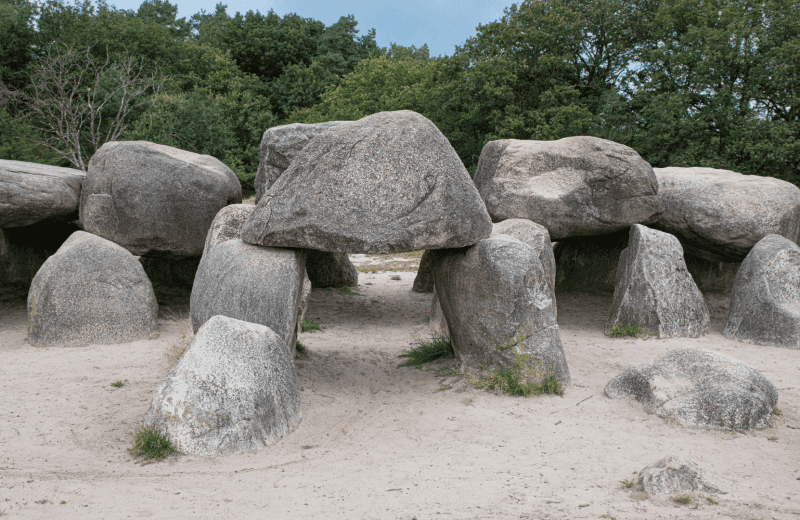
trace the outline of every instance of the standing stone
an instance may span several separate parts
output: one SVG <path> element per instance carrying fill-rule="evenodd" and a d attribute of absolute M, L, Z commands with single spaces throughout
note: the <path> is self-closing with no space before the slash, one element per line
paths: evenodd
<path fill-rule="evenodd" d="M 231 240 L 237 240 L 241 238 L 241 229 L 244 223 L 256 207 L 251 204 L 232 204 L 221 209 L 217 214 L 212 222 L 206 238 L 203 253 L 205 256 L 210 250 L 210 249 L 220 243 Z"/>
<path fill-rule="evenodd" d="M 332 121 L 323 123 L 311 124 L 294 123 L 270 128 L 264 132 L 260 146 L 260 161 L 254 183 L 256 194 L 255 200 L 257 204 L 263 196 L 290 165 L 295 156 L 315 137 L 326 130 L 343 123 L 339 121 Z"/>
<path fill-rule="evenodd" d="M 282 338 L 289 348 L 293 347 L 305 268 L 305 259 L 302 251 L 254 246 L 235 239 L 215 245 L 202 260 L 198 269 L 191 295 L 190 308 L 192 327 L 195 332 L 213 316 L 219 315 L 267 326 Z"/>
<path fill-rule="evenodd" d="M 291 354 L 282 338 L 267 327 L 221 316 L 214 316 L 199 329 L 191 344 L 155 391 L 144 422 L 164 433 L 180 453 L 204 456 L 222 456 L 243 453 L 253 453 L 266 446 L 274 444 L 296 429 L 301 419 L 300 398 Z"/>
<path fill-rule="evenodd" d="M 139 261 L 125 249 L 109 241 L 88 233 L 78 231 L 73 234 L 52 257 L 45 262 L 31 283 L 28 299 L 28 339 L 33 346 L 83 346 L 93 344 L 122 343 L 156 338 L 158 306 L 152 286 Z"/>
<path fill-rule="evenodd" d="M 238 179 L 231 169 L 215 158 L 144 141 L 107 142 L 95 154 L 90 161 L 81 197 L 80 218 L 85 230 L 108 239 L 123 246 L 137 256 L 164 256 L 168 257 L 199 256 L 203 253 L 206 237 L 213 220 L 220 209 L 230 204 L 242 202 L 242 191 Z"/>
<path fill-rule="evenodd" d="M 430 263 L 430 254 L 428 250 L 425 250 L 422 255 L 417 272 L 412 287 L 412 292 L 423 293 L 431 292 L 434 287 L 433 278 Z"/>
<path fill-rule="evenodd" d="M 509 139 L 488 142 L 482 150 L 474 181 L 494 222 L 518 218 L 527 219 L 544 226 L 555 241 L 570 237 L 607 234 L 624 229 L 635 223 L 649 223 L 663 210 L 658 198 L 658 183 L 651 167 L 631 148 L 614 142 L 593 137 L 569 137 L 555 141 L 528 141 Z"/>
<path fill-rule="evenodd" d="M 467 249 L 432 251 L 431 262 L 436 291 L 447 321 L 454 351 L 467 367 L 513 368 L 516 362 L 522 360 L 530 382 L 540 383 L 550 375 L 555 375 L 563 386 L 569 385 L 570 375 L 553 309 L 547 278 L 536 251 L 519 240 L 506 235 L 495 235 Z"/>
<path fill-rule="evenodd" d="M 306 270 L 313 288 L 323 288 L 332 287 L 339 288 L 345 286 L 354 287 L 358 287 L 358 273 L 356 268 L 350 261 L 347 253 L 333 253 L 306 249 Z"/>
<path fill-rule="evenodd" d="M 471 245 L 491 234 L 491 222 L 482 201 L 458 156 L 443 134 L 427 118 L 410 111 L 376 113 L 353 123 L 335 126 L 311 140 L 294 159 L 291 165 L 261 199 L 242 231 L 242 239 L 248 243 L 280 247 L 293 247 L 345 253 L 392 253 L 416 251 L 421 249 L 462 247 Z"/>
<path fill-rule="evenodd" d="M 66 221 L 77 220 L 82 185 L 86 174 L 79 170 L 26 162 L 6 160 L 0 160 L 0 228 L 23 227 L 41 222 Z"/>
<path fill-rule="evenodd" d="M 756 428 L 767 428 L 772 426 L 772 412 L 778 401 L 778 392 L 773 383 L 753 367 L 724 354 L 703 349 L 685 347 L 670 351 L 650 363 L 629 368 L 610 381 L 605 388 L 606 395 L 612 399 L 634 399 L 643 404 L 646 412 L 667 419 L 673 420 L 687 427 L 715 429 L 746 430 Z"/>
<path fill-rule="evenodd" d="M 757 242 L 767 235 L 774 234 L 780 235 L 796 243 L 800 240 L 800 188 L 777 178 L 746 175 L 726 170 L 707 168 L 685 168 L 672 167 L 654 169 L 659 185 L 659 199 L 663 202 L 664 210 L 653 226 L 679 237 L 687 253 L 718 262 L 740 262 Z"/>
<path fill-rule="evenodd" d="M 616 285 L 610 314 L 605 329 L 607 335 L 616 327 L 633 324 L 660 338 L 681 337 L 697 337 L 708 332 L 709 314 L 704 298 L 687 269 L 680 243 L 674 236 L 639 225 L 633 225 L 630 231 L 628 247 L 622 251 L 616 275 Z"/>
<path fill-rule="evenodd" d="M 551 240 L 547 229 L 540 225 L 525 219 L 509 219 L 493 225 L 492 235 L 503 234 L 513 237 L 532 247 L 536 251 L 546 275 L 550 292 L 550 296 L 553 301 L 553 310 L 557 318 L 557 307 L 555 294 L 556 270 L 555 259 Z"/>
<path fill-rule="evenodd" d="M 800 349 L 800 248 L 794 243 L 778 235 L 768 235 L 755 245 L 742 263 L 735 278 L 728 320 L 723 333 L 725 337 L 747 343 Z"/>

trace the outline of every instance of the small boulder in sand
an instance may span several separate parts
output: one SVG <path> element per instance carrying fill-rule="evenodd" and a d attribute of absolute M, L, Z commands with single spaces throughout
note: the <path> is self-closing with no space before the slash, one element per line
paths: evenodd
<path fill-rule="evenodd" d="M 494 235 L 469 248 L 432 251 L 431 262 L 436 291 L 448 324 L 454 352 L 467 367 L 474 368 L 510 369 L 521 363 L 529 383 L 541 383 L 550 376 L 555 376 L 564 388 L 569 384 L 570 376 L 554 311 L 547 278 L 536 251 L 526 244 L 507 235 Z"/>
<path fill-rule="evenodd" d="M 300 397 L 291 353 L 283 339 L 267 327 L 222 316 L 214 316 L 199 329 L 192 342 L 155 391 L 144 422 L 163 432 L 180 453 L 204 456 L 219 456 L 256 452 L 265 446 L 274 444 L 296 429 L 301 419 Z"/>
<path fill-rule="evenodd" d="M 190 312 L 193 330 L 197 331 L 203 324 L 214 316 L 219 315 L 267 326 L 282 338 L 291 349 L 295 337 L 297 316 L 302 293 L 305 268 L 305 259 L 302 251 L 255 246 L 236 239 L 217 244 L 203 258 L 198 268 L 190 300 Z"/>
<path fill-rule="evenodd" d="M 687 268 L 679 241 L 672 235 L 635 224 L 630 230 L 628 246 L 621 253 L 616 274 L 616 285 L 610 314 L 605 329 L 606 334 L 610 334 L 617 327 L 624 327 L 632 324 L 660 338 L 681 337 L 697 337 L 708 332 L 709 313 L 704 299 Z"/>
<path fill-rule="evenodd" d="M 800 247 L 780 235 L 768 235 L 755 245 L 742 263 L 735 278 L 730 309 L 726 326 L 722 333 L 725 337 L 748 343 L 800 349 Z"/>
<path fill-rule="evenodd" d="M 44 347 L 55 346 L 82 346 L 94 344 L 123 343 L 156 337 L 158 307 L 152 285 L 139 261 L 127 250 L 114 243 L 89 233 L 79 231 L 72 234 L 55 254 L 44 263 L 32 281 L 28 298 L 28 338 L 32 345 Z"/>
<path fill-rule="evenodd" d="M 669 456 L 641 470 L 638 476 L 638 484 L 642 486 L 645 493 L 652 496 L 691 492 L 721 493 L 722 491 L 705 477 L 704 472 L 698 465 L 690 461 L 683 461 L 675 457 Z"/>
<path fill-rule="evenodd" d="M 645 411 L 689 427 L 709 429 L 744 430 L 772 427 L 772 412 L 778 401 L 778 391 L 771 381 L 753 367 L 724 354 L 700 348 L 686 347 L 669 351 L 652 362 L 629 368 L 610 381 L 605 388 L 606 395 L 612 399 L 635 399 L 643 404 Z"/>

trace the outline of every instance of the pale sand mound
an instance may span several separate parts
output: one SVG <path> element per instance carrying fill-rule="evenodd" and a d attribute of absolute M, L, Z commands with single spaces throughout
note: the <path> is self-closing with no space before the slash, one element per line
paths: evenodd
<path fill-rule="evenodd" d="M 559 322 L 573 381 L 563 397 L 510 398 L 439 379 L 432 371 L 396 367 L 416 335 L 426 337 L 430 295 L 411 293 L 414 272 L 361 274 L 360 296 L 315 289 L 307 315 L 325 327 L 325 331 L 299 335 L 310 353 L 296 361 L 302 393 L 303 421 L 293 434 L 256 454 L 210 459 L 181 456 L 150 465 L 137 465 L 128 454 L 132 435 L 147 410 L 152 393 L 169 368 L 169 351 L 179 342 L 186 323 L 160 319 L 160 338 L 127 344 L 76 348 L 33 348 L 25 342 L 26 314 L 21 305 L 0 308 L 0 509 L 9 518 L 339 518 L 343 519 L 524 518 L 528 519 L 793 518 L 798 514 L 800 415 L 800 351 L 735 343 L 721 337 L 728 299 L 711 296 L 712 332 L 699 339 L 656 340 L 610 339 L 602 334 L 612 295 L 558 294 Z M 649 361 L 669 349 L 688 345 L 721 351 L 760 369 L 781 391 L 775 429 L 746 434 L 685 429 L 643 412 L 639 404 L 605 398 L 603 386 L 628 365 Z M 724 480 L 710 480 L 728 494 L 711 496 L 720 504 L 714 506 L 701 497 L 685 507 L 666 498 L 648 499 L 619 483 L 667 455 L 689 458 Z M 121 389 L 110 386 L 116 380 L 128 380 Z"/>

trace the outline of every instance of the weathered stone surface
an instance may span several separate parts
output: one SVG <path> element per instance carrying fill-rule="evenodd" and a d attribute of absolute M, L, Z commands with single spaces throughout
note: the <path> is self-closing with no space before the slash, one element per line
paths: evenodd
<path fill-rule="evenodd" d="M 631 227 L 628 247 L 622 251 L 616 275 L 616 285 L 610 314 L 605 329 L 607 335 L 616 327 L 633 324 L 660 338 L 681 337 L 697 337 L 708 332 L 710 318 L 704 298 L 687 269 L 680 243 L 674 236 L 638 224 Z"/>
<path fill-rule="evenodd" d="M 251 245 L 239 240 L 230 240 L 214 246 L 202 260 L 198 269 L 191 295 L 190 310 L 192 326 L 195 332 L 213 316 L 219 315 L 267 326 L 282 338 L 289 347 L 293 346 L 298 310 L 301 298 L 305 267 L 304 255 L 302 251 L 280 249 Z"/>
<path fill-rule="evenodd" d="M 412 292 L 422 293 L 431 292 L 434 287 L 433 278 L 430 265 L 430 254 L 428 250 L 425 250 L 420 260 L 419 266 L 412 287 Z"/>
<path fill-rule="evenodd" d="M 431 262 L 436 291 L 448 324 L 454 351 L 465 365 L 472 368 L 480 367 L 511 368 L 521 355 L 531 380 L 539 383 L 552 373 L 565 386 L 570 382 L 570 375 L 553 309 L 547 278 L 536 251 L 525 243 L 506 235 L 495 235 L 465 249 L 431 251 Z"/>
<path fill-rule="evenodd" d="M 301 325 L 306 314 L 312 289 L 311 282 L 306 271 L 304 273 L 303 285 L 302 287 L 296 322 L 294 340 L 291 345 L 293 357 L 296 353 L 296 347 L 297 337 L 301 331 Z"/>
<path fill-rule="evenodd" d="M 156 337 L 158 307 L 152 286 L 139 262 L 125 249 L 111 242 L 91 234 L 79 231 L 73 234 L 55 254 L 44 263 L 32 281 L 28 298 L 28 340 L 34 346 L 83 346 L 92 344 L 121 343 Z"/>
<path fill-rule="evenodd" d="M 207 254 L 212 247 L 220 243 L 241 238 L 241 228 L 246 220 L 256 207 L 251 204 L 232 204 L 221 209 L 217 214 L 212 222 L 206 238 L 203 255 Z"/>
<path fill-rule="evenodd" d="M 191 344 L 155 391 L 150 408 L 146 414 L 145 423 L 156 427 L 169 437 L 176 449 L 182 453 L 204 456 L 222 456 L 243 453 L 253 453 L 266 446 L 274 444 L 296 429 L 301 419 L 300 398 L 291 354 L 283 339 L 267 327 L 221 316 L 214 316 L 199 329 Z"/>
<path fill-rule="evenodd" d="M 306 249 L 306 271 L 312 287 L 317 288 L 321 288 L 334 287 L 339 288 L 345 286 L 358 287 L 358 273 L 355 266 L 351 263 L 346 253 L 333 253 Z"/>
<path fill-rule="evenodd" d="M 260 161 L 254 183 L 257 203 L 290 165 L 295 156 L 304 148 L 309 141 L 321 133 L 333 127 L 346 122 L 335 121 L 313 124 L 294 123 L 270 128 L 264 132 L 260 146 Z"/>
<path fill-rule="evenodd" d="M 432 297 L 430 311 L 429 327 L 434 336 L 445 338 L 450 338 L 450 333 L 446 318 L 440 304 L 438 296 L 434 286 Z"/>
<path fill-rule="evenodd" d="M 335 126 L 311 140 L 295 158 L 291 165 L 263 197 L 242 230 L 242 239 L 248 243 L 281 247 L 294 247 L 345 253 L 398 253 L 433 248 L 461 247 L 471 245 L 490 234 L 491 222 L 482 201 L 452 146 L 434 124 L 419 114 L 408 111 L 376 113 L 353 123 Z"/>
<path fill-rule="evenodd" d="M 206 237 L 213 219 L 221 208 L 242 201 L 241 185 L 233 171 L 215 158 L 144 141 L 107 142 L 97 152 L 90 161 L 81 196 L 80 219 L 85 230 L 103 237 L 121 245 L 137 256 L 200 256 L 203 252 Z"/>
<path fill-rule="evenodd" d="M 772 427 L 772 412 L 778 401 L 778 391 L 772 383 L 755 368 L 724 354 L 707 350 L 687 347 L 670 351 L 650 363 L 629 368 L 610 381 L 605 388 L 606 395 L 613 399 L 632 398 L 642 403 L 646 412 L 695 428 L 743 430 Z"/>
<path fill-rule="evenodd" d="M 29 226 L 0 229 L 0 287 L 7 286 L 27 287 L 45 261 L 56 252 L 71 235 L 81 229 L 73 222 L 42 222 Z"/>
<path fill-rule="evenodd" d="M 778 235 L 768 235 L 755 245 L 742 263 L 735 280 L 728 319 L 723 334 L 727 338 L 754 344 L 800 349 L 800 248 L 794 243 Z"/>
<path fill-rule="evenodd" d="M 42 222 L 77 220 L 82 184 L 86 174 L 79 170 L 26 162 L 6 160 L 0 160 L 0 228 L 23 227 Z"/>
<path fill-rule="evenodd" d="M 607 234 L 624 229 L 635 223 L 649 223 L 663 209 L 658 198 L 658 183 L 651 167 L 631 148 L 609 141 L 592 137 L 571 137 L 553 141 L 498 140 L 487 143 L 482 150 L 474 181 L 494 222 L 517 218 L 528 219 L 545 227 L 554 241 L 569 237 Z"/>
<path fill-rule="evenodd" d="M 673 167 L 654 169 L 659 185 L 659 199 L 663 202 L 664 210 L 652 226 L 678 236 L 688 254 L 720 262 L 740 262 L 757 242 L 770 233 L 780 235 L 796 243 L 800 240 L 800 189 L 789 183 L 775 178 L 745 175 L 726 170 L 707 168 L 684 168 Z"/>
<path fill-rule="evenodd" d="M 536 252 L 544 270 L 547 278 L 551 298 L 553 302 L 553 311 L 557 318 L 557 307 L 555 293 L 556 268 L 551 239 L 546 228 L 526 219 L 509 219 L 493 225 L 492 235 L 505 234 L 519 240 L 533 248 Z"/>
<path fill-rule="evenodd" d="M 699 466 L 689 461 L 683 461 L 675 457 L 669 456 L 641 470 L 638 476 L 638 483 L 648 495 L 652 496 L 691 492 L 722 493 L 722 491 L 705 477 L 704 472 Z"/>

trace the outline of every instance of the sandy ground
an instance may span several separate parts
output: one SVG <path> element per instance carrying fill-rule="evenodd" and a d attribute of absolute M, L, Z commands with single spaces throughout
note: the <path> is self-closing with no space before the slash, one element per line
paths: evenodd
<path fill-rule="evenodd" d="M 171 366 L 170 354 L 186 327 L 177 304 L 161 320 L 158 340 L 77 348 L 34 348 L 26 343 L 26 315 L 23 303 L 3 303 L 0 317 L 0 513 L 9 518 L 270 518 L 415 519 L 736 518 L 778 519 L 799 517 L 800 455 L 797 445 L 800 437 L 800 351 L 735 343 L 720 336 L 727 310 L 727 297 L 710 295 L 709 305 L 713 318 L 710 334 L 698 339 L 610 339 L 602 334 L 612 295 L 562 293 L 558 298 L 561 333 L 573 380 L 563 396 L 510 397 L 477 390 L 465 382 L 437 377 L 436 371 L 397 367 L 400 355 L 418 338 L 426 338 L 430 296 L 411 293 L 414 272 L 361 274 L 359 295 L 315 289 L 307 313 L 325 329 L 300 335 L 310 354 L 295 361 L 302 394 L 303 421 L 295 433 L 256 454 L 216 458 L 174 456 L 163 462 L 141 465 L 129 455 L 133 434 L 147 410 L 154 389 Z M 607 381 L 630 365 L 648 361 L 670 349 L 687 345 L 717 350 L 756 366 L 780 389 L 780 412 L 773 429 L 747 433 L 689 430 L 645 413 L 637 403 L 609 400 L 602 392 Z M 713 480 L 726 495 L 695 495 L 688 506 L 667 499 L 648 499 L 620 482 L 635 479 L 635 472 L 667 455 L 690 458 L 721 479 Z M 110 386 L 117 379 L 126 382 L 120 389 Z"/>

